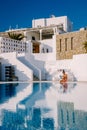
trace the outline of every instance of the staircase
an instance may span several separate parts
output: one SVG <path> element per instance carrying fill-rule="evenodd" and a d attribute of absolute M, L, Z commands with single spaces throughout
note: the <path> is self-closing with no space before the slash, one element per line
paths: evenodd
<path fill-rule="evenodd" d="M 38 81 L 41 80 L 41 72 L 39 68 L 38 68 L 34 65 L 28 61 L 26 60 L 24 56 L 20 57 L 17 57 L 17 59 L 27 66 L 29 68 L 32 70 L 33 70 L 33 79 L 34 81 Z"/>
<path fill-rule="evenodd" d="M 8 61 L 8 64 L 12 65 L 12 67 L 13 65 L 15 69 L 15 73 L 19 80 L 20 81 L 28 81 L 33 80 L 33 74 L 32 70 L 23 63 L 19 61 L 16 57 L 16 53 L 12 52 L 14 53 L 7 53 L 1 54 L 1 56 L 5 61 L 6 59 L 6 65 Z"/>

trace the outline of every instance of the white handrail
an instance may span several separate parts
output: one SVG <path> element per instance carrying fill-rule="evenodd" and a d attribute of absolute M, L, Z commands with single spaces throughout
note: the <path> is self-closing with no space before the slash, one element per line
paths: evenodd
<path fill-rule="evenodd" d="M 27 64 L 24 65 L 26 65 L 32 69 L 34 73 L 39 79 L 41 82 L 42 77 L 41 79 L 42 75 L 41 77 L 41 70 L 33 64 L 27 59 L 24 57 L 24 60 L 27 61 Z M 21 56 L 20 55 L 20 57 L 21 57 Z"/>

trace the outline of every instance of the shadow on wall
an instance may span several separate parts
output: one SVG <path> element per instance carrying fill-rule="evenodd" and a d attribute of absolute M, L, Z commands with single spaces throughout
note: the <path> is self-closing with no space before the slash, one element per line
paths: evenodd
<path fill-rule="evenodd" d="M 52 52 L 52 47 L 51 47 L 47 45 L 43 45 L 43 46 L 41 50 L 42 53 L 47 53 Z"/>
<path fill-rule="evenodd" d="M 21 71 L 18 70 L 16 65 L 13 65 L 9 63 L 9 60 L 5 59 L 3 59 L 1 63 L 2 75 L 1 73 L 2 77 L 1 80 L 4 81 L 25 81 L 29 80 L 29 77 L 25 76 L 27 75 L 25 74 L 24 73 L 21 69 Z"/>

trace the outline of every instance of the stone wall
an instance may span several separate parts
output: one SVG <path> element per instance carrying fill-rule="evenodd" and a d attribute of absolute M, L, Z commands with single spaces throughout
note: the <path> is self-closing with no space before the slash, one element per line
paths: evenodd
<path fill-rule="evenodd" d="M 83 43 L 86 41 L 87 41 L 87 30 L 79 30 L 81 31 L 72 32 L 68 33 L 60 34 L 56 36 L 56 58 L 57 60 L 68 59 L 72 59 L 73 55 L 80 54 L 86 53 L 85 52 L 85 51 Z"/>

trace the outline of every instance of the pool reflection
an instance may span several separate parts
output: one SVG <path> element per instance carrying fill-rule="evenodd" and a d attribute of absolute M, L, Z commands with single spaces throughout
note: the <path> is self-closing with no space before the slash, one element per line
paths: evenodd
<path fill-rule="evenodd" d="M 42 82 L 44 83 L 21 83 L 16 86 L 15 89 L 11 90 L 9 96 L 6 101 L 6 95 L 4 99 L 4 91 L 3 91 L 6 86 L 2 85 L 0 93 L 1 93 L 0 100 L 3 101 L 0 106 L 0 129 L 3 130 L 83 130 L 87 130 L 87 104 L 85 98 L 84 98 L 87 94 L 86 88 L 87 84 L 68 84 L 68 87 L 66 93 L 63 92 L 63 88 L 61 88 L 60 84 L 56 83 L 57 84 L 51 83 L 46 83 Z M 81 90 L 85 89 L 84 90 L 84 91 Z M 79 101 L 80 98 L 80 103 Z M 83 89 L 82 87 L 83 85 Z"/>
<path fill-rule="evenodd" d="M 16 95 L 16 88 L 17 84 L 15 84 L 9 83 L 11 84 L 8 83 L 6 84 L 0 84 L 0 103 L 2 103 L 6 101 L 10 98 Z"/>
<path fill-rule="evenodd" d="M 86 112 L 82 110 L 75 110 L 74 107 L 74 103 L 70 102 L 58 102 L 58 120 L 59 130 L 67 130 L 65 129 L 74 130 L 87 130 L 87 112 Z"/>

